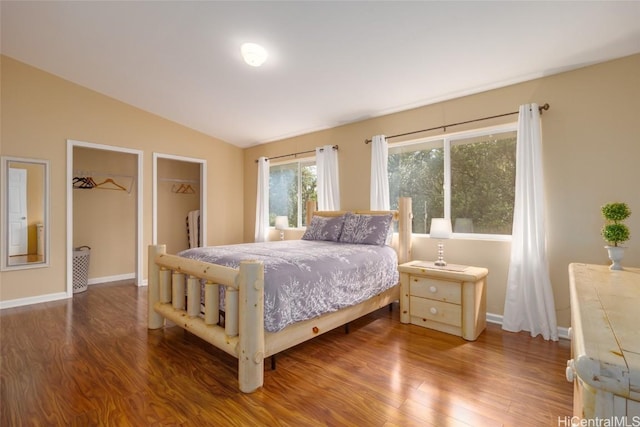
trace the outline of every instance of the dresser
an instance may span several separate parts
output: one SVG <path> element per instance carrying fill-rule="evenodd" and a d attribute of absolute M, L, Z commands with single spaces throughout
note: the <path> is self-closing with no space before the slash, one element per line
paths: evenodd
<path fill-rule="evenodd" d="M 442 268 L 434 266 L 432 262 L 422 261 L 412 261 L 399 266 L 401 293 L 400 300 L 401 310 L 400 319 L 402 323 L 409 323 L 459 336 L 467 340 L 476 340 L 479 335 L 486 327 L 486 278 L 489 271 L 485 268 L 452 265 Z"/>
<path fill-rule="evenodd" d="M 610 271 L 607 265 L 569 264 L 571 311 L 571 342 L 572 359 L 567 362 L 566 379 L 574 384 L 574 396 L 573 415 L 576 422 L 587 419 L 609 420 L 613 422 L 629 422 L 621 425 L 640 425 L 640 268 L 626 268 L 621 271 Z"/>

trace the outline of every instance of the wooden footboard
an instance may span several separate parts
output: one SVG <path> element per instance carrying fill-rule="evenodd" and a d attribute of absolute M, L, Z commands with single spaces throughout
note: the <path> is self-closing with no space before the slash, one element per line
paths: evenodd
<path fill-rule="evenodd" d="M 242 262 L 238 270 L 166 254 L 165 245 L 151 245 L 149 249 L 148 304 L 149 308 L 148 324 L 149 330 L 164 327 L 165 319 L 173 322 L 238 359 L 238 377 L 240 390 L 246 393 L 254 391 L 263 385 L 265 348 L 264 329 L 264 307 L 263 300 L 264 278 L 262 262 Z M 219 326 L 219 286 L 226 286 L 225 305 L 225 327 Z M 201 294 L 200 279 L 205 279 L 205 316 L 200 318 L 201 304 Z M 186 282 L 186 301 L 184 299 Z"/>

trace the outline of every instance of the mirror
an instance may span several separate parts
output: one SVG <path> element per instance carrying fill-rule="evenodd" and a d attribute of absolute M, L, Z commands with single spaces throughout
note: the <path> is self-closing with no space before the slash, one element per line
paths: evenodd
<path fill-rule="evenodd" d="M 9 270 L 45 267 L 49 265 L 49 162 L 44 160 L 2 156 L 2 163 L 2 222 L 2 270 Z"/>

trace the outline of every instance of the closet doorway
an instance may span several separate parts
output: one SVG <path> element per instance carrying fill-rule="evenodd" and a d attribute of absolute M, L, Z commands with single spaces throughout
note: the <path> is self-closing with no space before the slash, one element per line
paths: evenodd
<path fill-rule="evenodd" d="M 153 233 L 152 240 L 153 244 L 165 244 L 167 252 L 173 254 L 191 247 L 206 246 L 207 226 L 206 197 L 207 193 L 206 184 L 207 167 L 206 160 L 159 153 L 153 153 Z"/>
<path fill-rule="evenodd" d="M 89 284 L 134 278 L 136 285 L 141 286 L 145 284 L 142 272 L 143 267 L 142 224 L 143 213 L 142 202 L 142 185 L 143 151 L 73 140 L 67 140 L 67 293 L 70 298 L 73 294 L 74 248 L 87 245 L 91 248 L 89 262 Z"/>

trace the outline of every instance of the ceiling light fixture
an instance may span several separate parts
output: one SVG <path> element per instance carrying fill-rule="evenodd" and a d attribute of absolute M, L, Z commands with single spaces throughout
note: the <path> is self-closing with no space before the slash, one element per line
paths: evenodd
<path fill-rule="evenodd" d="M 254 67 L 258 67 L 262 65 L 266 60 L 268 55 L 266 50 L 261 46 L 257 44 L 253 43 L 244 43 L 241 47 L 241 52 L 245 62 L 249 65 Z"/>

